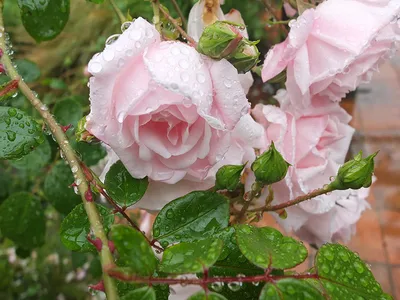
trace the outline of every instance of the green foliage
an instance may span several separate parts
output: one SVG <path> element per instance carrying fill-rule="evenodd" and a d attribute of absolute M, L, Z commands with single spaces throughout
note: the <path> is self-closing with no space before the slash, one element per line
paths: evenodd
<path fill-rule="evenodd" d="M 67 214 L 77 205 L 81 202 L 81 197 L 74 193 L 74 189 L 69 187 L 74 181 L 74 177 L 68 165 L 63 161 L 58 161 L 47 174 L 45 178 L 44 185 L 44 192 L 46 196 L 49 201 L 59 212 L 63 214 Z"/>
<path fill-rule="evenodd" d="M 65 217 L 61 224 L 60 229 L 60 234 L 61 240 L 65 247 L 72 251 L 89 252 L 96 252 L 95 248 L 87 239 L 88 235 L 90 231 L 90 223 L 83 204 L 79 204 Z M 114 214 L 108 209 L 101 205 L 96 205 L 102 219 L 102 223 L 107 234 L 110 229 L 114 221 Z"/>
<path fill-rule="evenodd" d="M 12 195 L 1 204 L 0 209 L 0 223 L 1 233 L 6 237 L 13 241 L 17 245 L 27 249 L 31 249 L 43 245 L 45 238 L 45 234 L 46 230 L 45 225 L 45 218 L 41 204 L 39 199 L 28 193 L 24 192 L 20 192 Z"/>
<path fill-rule="evenodd" d="M 32 172 L 34 171 L 36 172 L 46 166 L 49 162 L 51 158 L 51 148 L 49 143 L 47 139 L 44 139 L 44 142 L 38 146 L 38 147 L 28 154 L 17 160 L 11 161 L 10 162 L 12 166 L 18 169 L 27 170 Z"/>
<path fill-rule="evenodd" d="M 56 104 L 53 111 L 55 117 L 59 124 L 63 125 L 61 126 L 66 126 L 70 124 L 76 127 L 80 119 L 82 118 L 83 114 L 82 108 L 80 103 L 75 98 L 71 97 L 60 101 L 56 103 Z"/>
<path fill-rule="evenodd" d="M 233 191 L 237 189 L 240 183 L 240 180 L 241 174 L 245 166 L 246 165 L 225 165 L 218 170 L 216 174 L 216 182 L 215 186 L 217 190 L 221 190 L 226 189 L 229 191 Z"/>
<path fill-rule="evenodd" d="M 60 34 L 69 19 L 70 1 L 68 0 L 18 0 L 18 4 L 21 10 L 21 16 L 23 24 L 28 33 L 38 42 L 50 40 Z"/>
<path fill-rule="evenodd" d="M 0 159 L 17 159 L 28 154 L 39 145 L 43 142 L 44 138 L 40 126 L 30 117 L 20 110 L 12 107 L 0 107 Z"/>
<path fill-rule="evenodd" d="M 159 270 L 166 273 L 177 274 L 194 273 L 203 271 L 205 267 L 208 268 L 216 262 L 222 251 L 223 246 L 223 242 L 219 240 L 206 239 L 189 243 L 180 243 L 166 249 L 163 255 L 162 261 L 159 266 Z"/>
<path fill-rule="evenodd" d="M 320 292 L 307 282 L 303 280 L 298 280 L 291 278 L 285 278 L 287 279 L 282 279 L 274 283 L 267 283 L 263 289 L 261 294 L 258 300 L 270 300 L 293 299 L 299 299 L 297 300 L 306 299 L 321 300 L 325 299 Z"/>
<path fill-rule="evenodd" d="M 136 203 L 142 198 L 146 191 L 148 184 L 148 178 L 139 179 L 133 178 L 122 163 L 123 162 L 119 161 L 112 166 L 106 175 L 105 182 L 105 186 L 108 194 L 114 199 L 116 203 L 123 207 L 128 207 Z"/>
<path fill-rule="evenodd" d="M 229 214 L 229 205 L 227 199 L 217 193 L 205 191 L 195 191 L 173 201 L 167 204 L 158 214 L 153 226 L 153 237 L 159 241 L 163 247 L 167 247 L 170 243 L 187 241 L 189 242 L 211 236 L 220 230 L 228 226 Z"/>
<path fill-rule="evenodd" d="M 211 292 L 206 295 L 204 291 L 201 291 L 189 297 L 188 300 L 226 300 L 228 299 L 219 294 Z"/>
<path fill-rule="evenodd" d="M 130 292 L 121 298 L 121 300 L 156 300 L 156 294 L 155 290 L 151 287 L 143 287 L 138 289 L 137 289 Z"/>
<path fill-rule="evenodd" d="M 15 60 L 15 64 L 18 71 L 26 83 L 30 83 L 35 81 L 40 78 L 41 73 L 39 68 L 38 67 L 34 62 L 24 59 L 18 59 L 20 60 Z"/>
<path fill-rule="evenodd" d="M 308 252 L 303 244 L 290 237 L 283 236 L 278 230 L 268 227 L 264 227 L 260 228 L 248 225 L 238 225 L 236 228 L 236 235 L 238 244 L 241 251 L 248 260 L 259 267 L 266 268 L 270 267 L 280 269 L 286 269 L 294 267 L 302 262 L 307 258 Z"/>
<path fill-rule="evenodd" d="M 328 244 L 321 247 L 318 251 L 315 264 L 317 273 L 321 278 L 320 280 L 326 292 L 332 300 L 339 299 L 381 299 L 384 295 L 381 287 L 374 277 L 371 271 L 364 262 L 360 259 L 358 255 L 349 250 L 347 247 L 337 244 Z"/>
<path fill-rule="evenodd" d="M 118 265 L 124 267 L 129 268 L 129 270 L 135 274 L 149 276 L 153 274 L 157 265 L 157 260 L 152 249 L 145 238 L 142 233 L 130 227 L 123 225 L 113 225 L 111 233 L 111 237 L 119 254 Z"/>

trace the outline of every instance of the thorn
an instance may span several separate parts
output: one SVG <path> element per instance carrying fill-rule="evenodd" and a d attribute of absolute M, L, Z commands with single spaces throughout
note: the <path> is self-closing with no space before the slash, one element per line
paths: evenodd
<path fill-rule="evenodd" d="M 77 187 L 78 186 L 74 181 L 73 183 L 69 185 L 69 188 Z"/>
<path fill-rule="evenodd" d="M 1 74 L 5 73 L 5 69 L 3 65 L 1 63 L 0 66 L 0 74 Z"/>
<path fill-rule="evenodd" d="M 110 250 L 111 253 L 113 254 L 115 251 L 115 246 L 113 242 L 109 240 L 108 242 L 108 246 Z"/>
<path fill-rule="evenodd" d="M 93 202 L 93 196 L 92 192 L 90 188 L 88 188 L 88 189 L 85 193 L 85 197 L 86 201 L 91 202 Z"/>
<path fill-rule="evenodd" d="M 95 237 L 97 238 L 93 240 L 90 236 L 90 234 L 87 235 L 87 240 L 100 252 L 102 249 L 102 242 L 99 238 Z"/>
<path fill-rule="evenodd" d="M 90 285 L 88 286 L 90 289 L 100 291 L 105 292 L 104 283 L 102 279 L 101 282 L 100 280 L 97 284 L 93 285 Z"/>
<path fill-rule="evenodd" d="M 64 133 L 66 133 L 72 126 L 72 124 L 70 124 L 66 126 L 60 126 Z"/>

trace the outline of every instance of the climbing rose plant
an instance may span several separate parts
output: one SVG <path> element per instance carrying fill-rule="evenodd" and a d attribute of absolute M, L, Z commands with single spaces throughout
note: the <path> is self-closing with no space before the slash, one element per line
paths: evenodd
<path fill-rule="evenodd" d="M 111 5 L 122 24 L 121 33 L 110 36 L 100 50 L 87 63 L 90 110 L 84 111 L 79 98 L 69 97 L 49 106 L 29 86 L 41 76 L 36 64 L 26 60 L 13 61 L 10 39 L 0 16 L 0 68 L 2 84 L 0 91 L 0 163 L 12 172 L 1 171 L 0 237 L 26 254 L 47 244 L 46 220 L 50 216 L 42 210 L 48 204 L 62 215 L 58 235 L 65 249 L 79 253 L 91 253 L 101 264 L 101 280 L 89 286 L 111 299 L 389 299 L 362 258 L 340 243 L 349 241 L 362 212 L 370 207 L 366 199 L 373 180 L 375 152 L 365 156 L 361 152 L 345 163 L 354 130 L 349 124 L 351 117 L 339 104 L 346 94 L 370 79 L 374 70 L 396 50 L 396 43 L 400 38 L 400 1 L 326 0 L 317 5 L 300 1 L 264 3 L 267 17 L 259 20 L 276 27 L 282 39 L 263 56 L 264 46 L 252 37 L 266 37 L 269 31 L 253 32 L 245 24 L 260 15 L 244 15 L 234 9 L 224 15 L 222 0 L 201 0 L 189 6 L 181 1 L 152 0 L 145 4 L 152 8 L 152 18 L 139 15 L 133 18 L 112 0 Z M 51 40 L 61 33 L 69 18 L 70 0 L 34 1 L 18 0 L 23 26 L 37 42 Z M 273 101 L 250 104 L 247 96 L 255 76 L 270 86 L 278 86 Z M 40 171 L 32 188 L 15 188 L 17 169 L 31 174 Z M 265 214 L 271 214 L 285 232 L 260 225 Z M 310 255 L 304 242 L 317 249 L 312 268 L 298 268 Z M 58 88 L 66 88 L 61 80 L 53 79 L 41 83 Z M 25 111 L 15 103 L 20 94 L 31 107 Z M 0 271 L 7 274 L 9 262 L 0 260 Z M 0 284 L 0 288 L 7 288 L 8 274 Z M 94 5 L 107 5 L 101 0 L 90 0 Z M 284 8 L 284 20 L 277 20 Z M 7 0 L 0 0 L 2 10 Z"/>

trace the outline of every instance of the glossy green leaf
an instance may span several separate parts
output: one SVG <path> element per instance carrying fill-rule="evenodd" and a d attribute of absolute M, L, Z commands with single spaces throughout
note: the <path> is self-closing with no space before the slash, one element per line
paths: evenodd
<path fill-rule="evenodd" d="M 62 100 L 57 102 L 54 108 L 53 112 L 56 119 L 60 125 L 65 126 L 70 124 L 76 127 L 79 121 L 83 116 L 83 111 L 81 105 L 78 101 L 73 98 L 67 98 L 69 99 Z"/>
<path fill-rule="evenodd" d="M 156 299 L 159 300 L 169 300 L 170 290 L 168 285 L 164 284 L 153 284 L 153 288 L 155 291 L 156 295 Z"/>
<path fill-rule="evenodd" d="M 104 2 L 104 0 L 88 0 L 88 1 L 96 4 L 100 4 Z"/>
<path fill-rule="evenodd" d="M 142 233 L 130 227 L 123 225 L 113 225 L 111 232 L 111 238 L 119 254 L 119 258 L 117 262 L 119 266 L 128 268 L 129 271 L 142 276 L 149 276 L 153 274 L 157 265 L 157 260 L 151 247 L 145 238 Z"/>
<path fill-rule="evenodd" d="M 18 4 L 21 10 L 21 16 L 23 24 L 28 33 L 38 42 L 50 40 L 57 36 L 63 29 L 68 21 L 70 9 L 70 0 L 18 0 Z"/>
<path fill-rule="evenodd" d="M 316 300 L 323 300 L 325 299 L 321 293 L 321 292 L 316 289 L 305 281 L 291 278 L 286 278 L 278 281 L 274 283 L 267 283 L 263 289 L 261 294 L 259 298 L 261 300 L 292 300 L 290 299 L 305 300 L 309 299 Z"/>
<path fill-rule="evenodd" d="M 228 226 L 229 216 L 229 204 L 226 198 L 217 193 L 206 191 L 195 191 L 173 201 L 167 204 L 158 214 L 153 226 L 153 237 L 159 241 L 163 247 L 167 247 L 171 242 L 192 241 L 202 239 L 211 236 L 215 233 Z"/>
<path fill-rule="evenodd" d="M 2 234 L 19 246 L 27 249 L 31 249 L 43 245 L 45 240 L 46 222 L 43 209 L 39 199 L 26 192 L 14 193 L 2 203 L 0 207 L 0 226 Z"/>
<path fill-rule="evenodd" d="M 210 292 L 206 295 L 204 291 L 201 291 L 189 297 L 187 300 L 226 300 L 228 299 L 219 294 L 212 292 Z"/>
<path fill-rule="evenodd" d="M 315 266 L 317 270 L 317 274 L 321 277 L 320 281 L 331 299 L 346 299 L 350 300 L 357 299 L 381 299 L 384 295 L 381 287 L 374 277 L 371 271 L 358 255 L 349 250 L 347 247 L 337 244 L 324 244 L 317 253 Z"/>
<path fill-rule="evenodd" d="M 242 253 L 237 245 L 234 227 L 229 227 L 215 234 L 214 237 L 222 240 L 224 244 L 223 250 L 218 260 L 209 270 L 209 277 L 224 277 L 260 275 L 264 274 L 264 270 L 250 263 Z M 229 299 L 253 300 L 258 297 L 264 284 L 263 282 L 254 283 L 244 283 L 234 282 L 229 285 L 218 282 L 217 283 L 209 284 L 209 290 L 219 293 Z"/>
<path fill-rule="evenodd" d="M 27 155 L 17 160 L 11 161 L 10 162 L 12 166 L 18 169 L 25 170 L 33 171 L 37 172 L 38 171 L 47 165 L 51 158 L 51 148 L 49 143 L 46 138 L 43 143 Z"/>
<path fill-rule="evenodd" d="M 17 59 L 19 60 L 15 60 L 15 64 L 19 74 L 20 74 L 26 83 L 30 83 L 35 81 L 39 79 L 41 74 L 40 70 L 37 65 L 33 62 L 25 59 Z"/>
<path fill-rule="evenodd" d="M 61 240 L 65 247 L 72 251 L 89 252 L 89 251 L 96 252 L 95 248 L 89 241 L 88 243 L 87 237 L 90 231 L 90 223 L 87 216 L 83 203 L 81 203 L 74 208 L 64 219 L 60 227 L 60 234 Z M 110 228 L 114 221 L 114 215 L 112 211 L 101 205 L 96 205 L 102 219 L 103 226 L 107 234 Z"/>
<path fill-rule="evenodd" d="M 151 287 L 146 286 L 146 287 L 139 288 L 132 291 L 128 293 L 120 299 L 123 300 L 157 300 L 155 290 Z"/>
<path fill-rule="evenodd" d="M 208 268 L 216 262 L 222 251 L 223 246 L 223 242 L 217 239 L 215 240 L 209 239 L 201 240 L 189 243 L 180 243 L 170 247 L 165 250 L 160 264 L 158 269 L 162 272 L 173 274 L 180 274 L 202 272 L 204 268 Z"/>
<path fill-rule="evenodd" d="M 107 192 L 120 206 L 124 207 L 128 207 L 134 204 L 140 200 L 145 193 L 148 186 L 148 178 L 139 179 L 133 178 L 122 163 L 123 162 L 119 161 L 112 165 L 106 176 L 105 181 L 105 185 Z"/>
<path fill-rule="evenodd" d="M 106 149 L 105 148 L 102 144 L 98 143 L 96 144 L 94 143 L 78 142 L 75 148 L 81 157 L 84 163 L 88 166 L 93 166 L 97 164 L 100 160 L 106 157 L 107 153 Z"/>
<path fill-rule="evenodd" d="M 73 208 L 81 202 L 81 197 L 74 193 L 74 189 L 69 187 L 74 181 L 74 177 L 68 165 L 66 165 L 64 161 L 58 161 L 53 167 L 47 174 L 44 183 L 44 192 L 46 196 L 50 203 L 60 212 L 64 214 L 68 214 Z"/>
<path fill-rule="evenodd" d="M 294 267 L 302 262 L 307 258 L 308 252 L 303 244 L 290 237 L 284 236 L 277 230 L 269 227 L 264 227 L 260 228 L 248 225 L 238 225 L 236 228 L 236 234 L 238 245 L 241 251 L 248 260 L 259 267 L 266 268 L 270 267 L 280 269 L 286 269 Z"/>
<path fill-rule="evenodd" d="M 17 159 L 28 154 L 45 140 L 41 128 L 32 118 L 28 116 L 22 111 L 18 109 L 10 107 L 0 107 L 0 159 Z"/>

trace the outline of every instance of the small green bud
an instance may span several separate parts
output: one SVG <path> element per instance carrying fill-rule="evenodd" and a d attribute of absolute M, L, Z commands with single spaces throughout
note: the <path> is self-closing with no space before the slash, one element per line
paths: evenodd
<path fill-rule="evenodd" d="M 85 142 L 89 143 L 96 139 L 95 136 L 94 136 L 86 130 L 86 117 L 84 117 L 78 122 L 77 127 L 75 132 L 76 140 L 76 141 L 81 142 Z"/>
<path fill-rule="evenodd" d="M 256 66 L 259 61 L 259 57 L 260 53 L 256 45 L 259 42 L 252 42 L 246 39 L 243 39 L 240 45 L 235 53 L 228 58 L 229 62 L 237 69 L 239 73 L 245 73 L 249 71 Z"/>
<path fill-rule="evenodd" d="M 375 153 L 363 159 L 362 156 L 362 150 L 354 158 L 354 159 L 347 162 L 339 168 L 337 175 L 335 179 L 329 186 L 334 189 L 338 190 L 355 189 L 359 189 L 365 187 L 369 187 L 372 183 L 372 177 L 374 169 L 374 158 L 378 152 Z"/>
<path fill-rule="evenodd" d="M 167 40 L 174 40 L 178 39 L 180 35 L 179 31 L 177 31 L 175 27 L 167 17 L 163 14 L 162 13 L 160 18 L 161 28 L 161 32 L 163 37 Z M 182 26 L 182 22 L 180 18 L 176 19 L 175 20 L 179 26 Z M 168 8 L 161 4 L 160 5 L 169 15 L 169 11 Z"/>
<path fill-rule="evenodd" d="M 217 190 L 223 190 L 225 189 L 229 191 L 233 191 L 237 189 L 240 183 L 241 174 L 245 166 L 245 164 L 243 165 L 226 165 L 222 167 L 217 171 L 216 176 L 216 181 L 215 186 Z"/>
<path fill-rule="evenodd" d="M 220 59 L 225 58 L 234 53 L 237 49 L 239 45 L 243 38 L 239 30 L 240 25 L 237 25 L 233 23 L 224 21 L 217 21 L 212 24 L 206 27 L 203 32 L 198 43 L 197 50 L 201 53 L 214 59 Z"/>
<path fill-rule="evenodd" d="M 251 168 L 255 175 L 257 181 L 265 185 L 269 185 L 282 180 L 286 176 L 288 169 L 290 165 L 282 156 L 276 149 L 272 141 L 269 150 L 266 151 L 253 162 Z"/>

